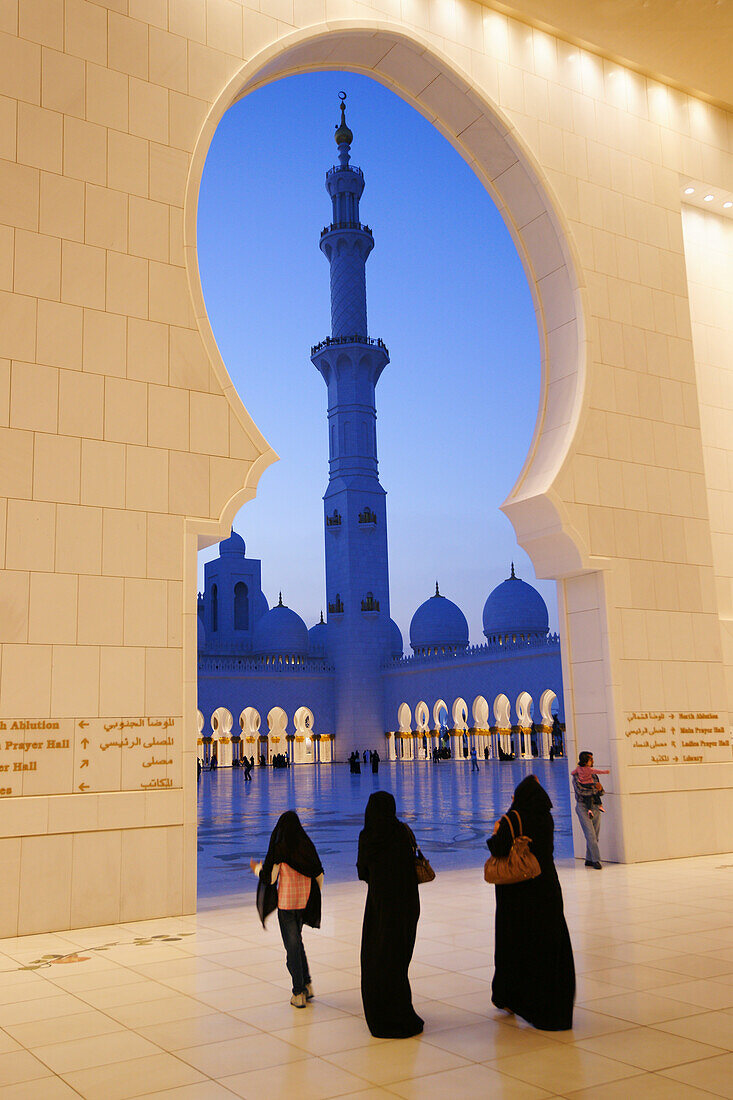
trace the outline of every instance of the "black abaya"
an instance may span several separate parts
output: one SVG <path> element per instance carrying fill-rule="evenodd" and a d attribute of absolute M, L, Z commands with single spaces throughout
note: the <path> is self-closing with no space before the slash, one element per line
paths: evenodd
<path fill-rule="evenodd" d="M 518 785 L 512 806 L 521 816 L 523 835 L 531 837 L 531 849 L 541 866 L 541 874 L 536 878 L 521 883 L 496 887 L 495 946 L 495 971 L 492 986 L 492 1001 L 497 1007 L 514 1012 L 535 1027 L 544 1030 L 564 1030 L 571 1029 L 575 991 L 575 975 L 572 948 L 564 915 L 562 893 L 553 859 L 553 839 L 554 823 L 550 813 L 551 801 L 533 775 Z M 499 829 L 486 843 L 494 856 L 508 855 L 512 841 L 511 829 L 503 818 Z M 516 817 L 511 813 L 512 821 L 516 830 Z"/>
<path fill-rule="evenodd" d="M 359 878 L 368 883 L 361 944 L 361 991 L 366 1022 L 372 1035 L 381 1038 L 405 1038 L 421 1033 L 424 1023 L 413 1009 L 408 973 L 415 942 L 420 908 L 415 863 L 414 839 L 410 830 L 396 818 L 394 798 L 387 792 L 377 792 L 370 797 L 365 816 L 365 827 L 360 834 L 357 867 Z"/>

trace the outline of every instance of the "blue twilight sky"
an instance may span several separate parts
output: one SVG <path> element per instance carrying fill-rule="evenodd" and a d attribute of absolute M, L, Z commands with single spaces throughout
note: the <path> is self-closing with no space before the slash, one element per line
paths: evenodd
<path fill-rule="evenodd" d="M 312 626 L 325 604 L 322 498 L 327 481 L 326 387 L 309 360 L 310 347 L 330 333 L 329 271 L 318 246 L 320 230 L 332 217 L 323 177 L 337 157 L 333 134 L 339 118 L 338 90 L 348 92 L 347 120 L 353 132 L 352 159 L 366 174 L 360 219 L 372 227 L 376 243 L 367 265 L 369 334 L 384 338 L 392 357 L 377 386 L 379 475 L 387 495 L 392 614 L 408 642 L 411 614 L 440 581 L 440 593 L 458 602 L 468 619 L 472 643 L 482 642 L 481 612 L 488 592 L 508 575 L 513 558 L 519 576 L 535 584 L 532 565 L 499 507 L 513 486 L 530 444 L 538 407 L 540 376 L 538 336 L 530 293 L 516 250 L 495 206 L 468 166 L 431 124 L 385 87 L 358 74 L 327 72 L 286 78 L 249 95 L 229 110 L 217 129 L 206 163 L 199 204 L 198 245 L 202 283 L 213 330 L 226 366 L 249 412 L 281 458 L 261 476 L 257 498 L 239 512 L 234 526 L 246 540 L 249 556 L 262 558 L 263 589 L 272 605 L 279 595 Z M 537 582 L 549 608 L 552 630 L 557 626 L 555 585 Z M 200 555 L 202 562 L 216 555 L 213 547 Z"/>

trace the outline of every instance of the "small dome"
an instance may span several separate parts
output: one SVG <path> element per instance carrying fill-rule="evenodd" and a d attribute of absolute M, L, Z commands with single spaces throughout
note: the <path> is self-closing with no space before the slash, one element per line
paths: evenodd
<path fill-rule="evenodd" d="M 308 630 L 308 651 L 309 655 L 317 657 L 325 656 L 326 650 L 326 641 L 328 630 L 327 624 L 325 624 L 322 613 L 320 621 Z"/>
<path fill-rule="evenodd" d="M 280 603 L 261 617 L 254 628 L 252 644 L 252 653 L 259 655 L 297 655 L 304 656 L 308 654 L 309 638 L 307 627 L 299 615 L 291 609 Z"/>
<path fill-rule="evenodd" d="M 231 535 L 219 544 L 219 556 L 232 555 L 245 557 L 246 549 L 245 543 L 242 537 L 232 529 Z"/>
<path fill-rule="evenodd" d="M 457 649 L 466 649 L 469 639 L 469 633 L 467 621 L 462 611 L 455 603 L 440 595 L 436 584 L 436 594 L 423 603 L 413 615 L 410 626 L 410 644 L 415 652 L 434 647 Z"/>
<path fill-rule="evenodd" d="M 335 140 L 337 145 L 344 144 L 351 144 L 353 140 L 353 134 L 346 123 L 345 114 L 345 105 L 343 101 L 341 103 L 341 121 L 335 132 Z"/>
<path fill-rule="evenodd" d="M 511 576 L 496 587 L 487 598 L 483 611 L 483 633 L 487 638 L 508 633 L 530 635 L 546 635 L 549 627 L 549 617 L 547 607 L 540 593 L 528 583 L 516 577 L 512 563 Z"/>
<path fill-rule="evenodd" d="M 197 647 L 200 652 L 206 649 L 206 633 L 203 621 L 201 616 L 197 614 Z"/>
<path fill-rule="evenodd" d="M 394 658 L 398 658 L 403 656 L 404 646 L 402 634 L 398 626 L 394 620 L 390 618 L 390 656 Z"/>

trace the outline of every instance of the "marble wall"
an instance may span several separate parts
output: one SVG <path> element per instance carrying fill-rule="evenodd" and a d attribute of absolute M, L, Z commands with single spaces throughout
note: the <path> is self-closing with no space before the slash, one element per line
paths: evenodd
<path fill-rule="evenodd" d="M 688 218 L 681 191 L 691 177 L 714 190 L 732 177 L 733 118 L 728 113 L 482 6 L 460 0 L 252 0 L 4 0 L 0 14 L 0 718 L 1 936 L 189 911 L 195 906 L 196 550 L 223 536 L 274 455 L 231 385 L 208 322 L 196 266 L 196 210 L 199 182 L 211 136 L 228 105 L 261 82 L 304 69 L 349 68 L 372 74 L 422 111 L 469 161 L 505 215 L 532 287 L 542 339 L 543 398 L 531 452 L 504 507 L 539 574 L 559 580 L 567 725 L 570 744 L 592 748 L 608 776 L 607 852 L 612 859 L 634 860 L 725 850 L 733 807 L 733 763 L 730 746 L 731 507 L 729 315 L 730 221 L 725 210 Z M 682 751 L 683 724 L 704 751 Z M 709 235 L 715 236 L 716 264 L 704 259 Z"/>

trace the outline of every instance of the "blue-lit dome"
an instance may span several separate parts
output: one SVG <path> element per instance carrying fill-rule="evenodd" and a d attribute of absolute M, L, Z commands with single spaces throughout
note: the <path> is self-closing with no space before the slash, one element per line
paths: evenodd
<path fill-rule="evenodd" d="M 398 626 L 394 620 L 390 618 L 390 656 L 394 658 L 403 656 L 404 646 L 402 634 Z"/>
<path fill-rule="evenodd" d="M 308 630 L 308 636 L 309 640 L 308 649 L 309 655 L 316 657 L 321 657 L 325 656 L 326 650 L 326 641 L 328 629 L 326 624 L 323 619 L 322 613 L 320 621 Z"/>
<path fill-rule="evenodd" d="M 299 615 L 291 609 L 280 603 L 261 617 L 255 626 L 252 644 L 252 652 L 257 655 L 288 655 L 306 656 L 309 648 L 309 637 L 307 627 Z"/>
<path fill-rule="evenodd" d="M 431 649 L 446 650 L 460 650 L 468 647 L 469 633 L 467 621 L 462 611 L 455 603 L 440 595 L 436 584 L 436 594 L 423 603 L 413 615 L 410 626 L 410 643 L 415 653 L 426 652 Z"/>
<path fill-rule="evenodd" d="M 242 537 L 232 529 L 231 536 L 219 543 L 219 556 L 232 555 L 245 557 L 246 549 L 245 543 Z"/>
<path fill-rule="evenodd" d="M 549 617 L 547 607 L 540 593 L 529 584 L 515 576 L 512 564 L 511 577 L 499 584 L 490 594 L 483 608 L 483 633 L 489 639 L 507 634 L 533 637 L 546 635 L 549 627 Z"/>

